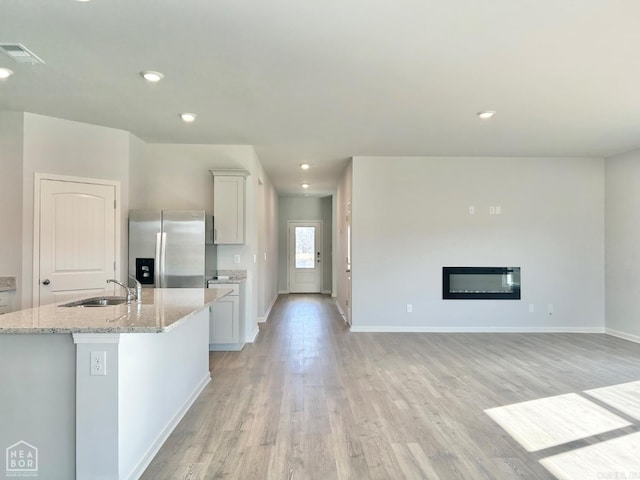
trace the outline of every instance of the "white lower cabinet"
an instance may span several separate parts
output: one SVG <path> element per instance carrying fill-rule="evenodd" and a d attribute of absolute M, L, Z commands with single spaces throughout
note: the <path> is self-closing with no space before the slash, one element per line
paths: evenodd
<path fill-rule="evenodd" d="M 241 317 L 240 312 L 240 284 L 216 284 L 215 288 L 228 288 L 233 289 L 232 293 L 220 299 L 213 304 L 210 309 L 210 324 L 209 337 L 210 351 L 234 351 L 241 350 L 244 345 L 244 341 L 241 329 L 240 321 Z"/>
<path fill-rule="evenodd" d="M 9 313 L 12 311 L 12 292 L 8 291 L 4 291 L 6 292 L 0 292 L 0 314 Z"/>

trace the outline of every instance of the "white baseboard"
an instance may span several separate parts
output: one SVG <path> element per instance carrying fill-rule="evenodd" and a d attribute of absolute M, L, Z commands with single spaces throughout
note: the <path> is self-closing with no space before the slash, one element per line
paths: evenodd
<path fill-rule="evenodd" d="M 332 291 L 330 290 L 323 290 L 322 289 L 321 294 L 327 295 L 331 295 L 332 293 Z"/>
<path fill-rule="evenodd" d="M 635 335 L 620 331 L 608 328 L 605 328 L 605 334 L 637 343 L 640 343 L 640 336 Z"/>
<path fill-rule="evenodd" d="M 488 327 L 458 327 L 444 326 L 446 327 L 430 326 L 351 326 L 351 332 L 388 333 L 605 333 L 604 327 Z"/>
<path fill-rule="evenodd" d="M 279 289 L 278 294 L 289 294 L 289 291 L 287 290 L 280 290 Z"/>
<path fill-rule="evenodd" d="M 278 298 L 279 294 L 276 294 L 269 305 L 264 314 L 264 316 L 258 317 L 258 323 L 264 323 L 267 321 L 273 307 Z"/>
<path fill-rule="evenodd" d="M 140 478 L 167 439 L 204 389 L 211 380 L 210 372 L 209 371 L 196 387 L 192 393 L 187 399 L 183 405 L 169 421 L 165 427 L 151 444 L 141 459 L 128 476 L 126 477 L 131 480 L 136 480 Z"/>
<path fill-rule="evenodd" d="M 344 322 L 348 326 L 346 315 L 342 309 L 338 301 L 336 301 L 334 302 L 338 310 L 338 311 L 342 317 Z M 352 327 L 351 326 L 351 331 L 354 331 Z M 363 329 L 362 331 L 364 331 Z"/>
<path fill-rule="evenodd" d="M 259 328 L 256 324 L 254 332 L 246 337 L 246 343 L 254 343 L 259 333 Z"/>

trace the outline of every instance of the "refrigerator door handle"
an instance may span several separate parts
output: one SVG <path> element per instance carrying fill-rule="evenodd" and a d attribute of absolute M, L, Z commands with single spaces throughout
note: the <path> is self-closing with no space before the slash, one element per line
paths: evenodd
<path fill-rule="evenodd" d="M 154 262 L 155 266 L 154 285 L 155 288 L 160 288 L 161 266 L 160 262 L 161 258 L 160 259 L 161 249 L 161 234 L 159 231 L 156 235 L 155 255 Z"/>
<path fill-rule="evenodd" d="M 166 276 L 165 278 L 166 273 L 165 268 L 166 253 L 167 233 L 163 231 L 162 235 L 161 242 L 160 263 L 161 273 L 161 283 L 159 288 L 165 288 L 166 280 Z"/>

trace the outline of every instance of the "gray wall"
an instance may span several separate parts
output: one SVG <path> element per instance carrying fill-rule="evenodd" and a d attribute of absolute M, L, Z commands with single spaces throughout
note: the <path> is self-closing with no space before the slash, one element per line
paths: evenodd
<path fill-rule="evenodd" d="M 273 301 L 258 302 L 259 289 L 258 282 L 262 275 L 258 268 L 267 268 L 264 278 L 267 283 L 263 290 L 265 296 L 275 299 L 277 280 L 277 252 L 274 247 L 277 243 L 276 215 L 272 209 L 260 209 L 260 202 L 273 202 L 276 193 L 257 156 L 253 147 L 244 145 L 208 145 L 148 144 L 143 158 L 138 165 L 132 165 L 132 208 L 203 209 L 213 215 L 213 178 L 208 170 L 219 168 L 239 168 L 248 170 L 251 174 L 246 181 L 246 245 L 217 245 L 217 268 L 221 270 L 238 269 L 247 270 L 245 311 L 248 312 L 246 331 L 248 336 L 253 336 L 257 330 L 257 322 L 265 314 L 257 308 L 267 308 Z M 264 220 L 267 260 L 257 264 L 260 252 L 264 258 L 265 249 L 261 249 L 259 238 L 259 216 L 261 211 L 268 217 Z M 239 254 L 242 262 L 234 265 L 233 256 Z M 260 180 L 263 186 L 258 194 Z"/>
<path fill-rule="evenodd" d="M 368 330 L 531 330 L 604 331 L 604 160 L 595 158 L 394 158 L 354 157 L 353 165 L 353 327 Z M 522 301 L 443 301 L 441 279 L 443 266 L 520 266 L 522 270 Z M 488 215 L 491 205 L 501 205 L 502 215 Z M 469 205 L 475 205 L 476 215 L 469 215 Z M 554 304 L 553 315 L 547 313 L 548 304 Z M 413 304 L 413 313 L 407 313 L 406 306 Z M 531 303 L 535 312 L 528 312 Z"/>
<path fill-rule="evenodd" d="M 121 191 L 120 203 L 123 214 L 121 229 L 121 243 L 123 247 L 121 253 L 121 276 L 126 269 L 126 213 L 128 209 L 129 171 L 129 152 L 131 136 L 128 132 L 28 113 L 24 113 L 21 142 L 23 146 L 21 162 L 22 166 L 21 175 L 22 228 L 19 236 L 22 256 L 22 282 L 18 286 L 21 291 L 23 308 L 31 305 L 33 277 L 33 239 L 34 177 L 35 172 L 90 178 L 114 180 L 120 181 Z"/>
<path fill-rule="evenodd" d="M 637 316 L 640 311 L 640 183 L 640 149 L 632 152 L 607 159 L 606 164 L 606 315 L 606 326 L 608 332 L 640 341 L 640 323 Z"/>
<path fill-rule="evenodd" d="M 22 282 L 22 191 L 23 121 L 24 114 L 15 112 L 0 112 L 0 164 L 2 168 L 0 175 L 0 203 L 3 207 L 0 211 L 0 270 L 0 276 L 15 276 L 18 287 Z M 13 300 L 14 309 L 18 309 L 21 304 L 21 289 L 19 287 Z"/>
<path fill-rule="evenodd" d="M 333 224 L 332 197 L 308 197 L 297 196 L 293 197 L 279 197 L 279 220 L 279 283 L 279 292 L 288 294 L 288 235 L 287 230 L 289 221 L 323 221 L 323 253 L 324 257 L 323 268 L 323 282 L 322 289 L 324 293 L 331 293 L 332 289 L 333 262 L 332 253 Z"/>
<path fill-rule="evenodd" d="M 334 238 L 336 239 L 334 268 L 336 273 L 336 301 L 337 305 L 342 312 L 346 314 L 347 306 L 348 288 L 346 270 L 347 246 L 347 238 L 346 221 L 347 205 L 352 202 L 352 177 L 353 165 L 350 161 L 339 180 L 338 185 L 335 204 L 336 214 L 335 224 L 337 230 Z"/>
<path fill-rule="evenodd" d="M 67 480 L 75 478 L 75 434 L 76 418 L 75 413 L 76 347 L 70 334 L 42 334 L 38 335 L 0 335 L 0 449 L 2 456 L 0 463 L 0 478 L 5 480 L 5 449 L 19 441 L 24 441 L 38 448 L 39 472 L 38 479 Z"/>
<path fill-rule="evenodd" d="M 333 214 L 333 196 L 329 196 L 321 198 L 321 206 L 323 225 L 323 253 L 324 257 L 323 280 L 323 293 L 329 293 L 333 294 L 333 234 L 334 227 Z"/>

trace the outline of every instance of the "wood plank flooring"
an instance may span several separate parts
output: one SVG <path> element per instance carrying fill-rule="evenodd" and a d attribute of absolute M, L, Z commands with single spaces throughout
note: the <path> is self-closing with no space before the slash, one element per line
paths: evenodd
<path fill-rule="evenodd" d="M 328 295 L 286 295 L 279 298 L 256 343 L 239 352 L 211 353 L 212 381 L 165 444 L 143 476 L 143 480 L 266 479 L 530 479 L 555 479 L 540 462 L 544 458 L 640 431 L 640 421 L 607 406 L 610 410 L 633 425 L 537 452 L 528 452 L 483 411 L 487 409 L 573 392 L 606 407 L 583 391 L 640 380 L 640 345 L 604 335 L 588 334 L 387 334 L 350 333 Z"/>

